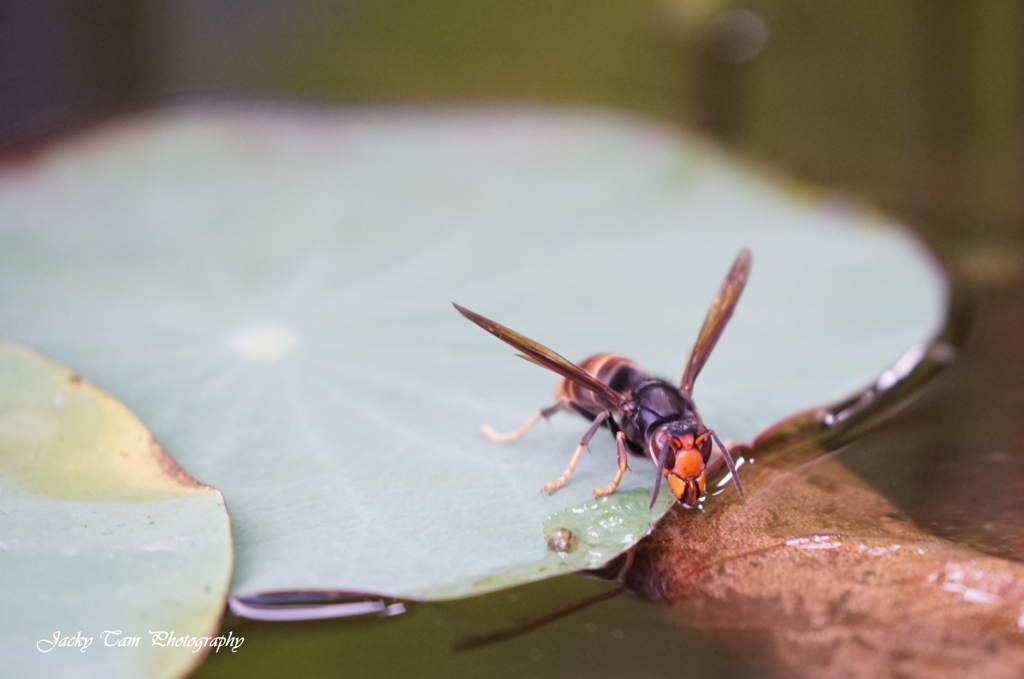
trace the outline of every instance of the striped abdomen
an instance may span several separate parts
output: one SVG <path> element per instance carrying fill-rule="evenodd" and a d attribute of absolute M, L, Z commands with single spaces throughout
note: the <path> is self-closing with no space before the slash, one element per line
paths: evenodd
<path fill-rule="evenodd" d="M 584 370 L 616 391 L 627 392 L 649 378 L 643 369 L 632 361 L 622 356 L 611 354 L 598 354 L 588 358 L 578 364 Z M 558 399 L 568 399 L 576 410 L 592 419 L 609 406 L 588 390 L 567 379 L 563 379 L 555 390 Z"/>

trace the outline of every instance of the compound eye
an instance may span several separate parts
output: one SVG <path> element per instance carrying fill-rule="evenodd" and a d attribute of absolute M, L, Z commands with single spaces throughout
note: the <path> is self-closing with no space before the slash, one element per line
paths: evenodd
<path fill-rule="evenodd" d="M 712 439 L 710 435 L 705 435 L 699 446 L 700 453 L 705 464 L 709 460 L 712 450 Z"/>
<path fill-rule="evenodd" d="M 649 445 L 651 449 L 651 455 L 656 460 L 660 458 L 661 454 L 665 447 L 669 443 L 670 437 L 668 427 L 662 426 L 656 429 L 650 438 Z M 671 469 L 674 465 L 675 454 L 674 450 L 669 449 L 668 456 L 665 468 Z"/>
<path fill-rule="evenodd" d="M 664 468 L 670 470 L 674 469 L 676 461 L 676 454 L 674 450 L 670 450 L 667 455 Z"/>

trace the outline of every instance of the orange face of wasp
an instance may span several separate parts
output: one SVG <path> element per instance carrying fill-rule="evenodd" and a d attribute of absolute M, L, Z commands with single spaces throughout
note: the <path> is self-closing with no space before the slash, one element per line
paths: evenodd
<path fill-rule="evenodd" d="M 670 488 L 674 495 L 688 505 L 695 505 L 698 498 L 705 494 L 705 460 L 700 449 L 708 446 L 703 445 L 708 436 L 706 432 L 695 439 L 692 434 L 671 437 L 668 441 L 672 454 L 669 458 L 670 466 L 662 470 L 662 474 L 666 476 Z M 666 431 L 660 438 L 664 441 L 667 436 Z"/>

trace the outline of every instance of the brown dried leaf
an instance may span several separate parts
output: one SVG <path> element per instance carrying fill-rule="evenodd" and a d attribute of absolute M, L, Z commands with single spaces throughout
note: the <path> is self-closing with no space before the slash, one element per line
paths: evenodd
<path fill-rule="evenodd" d="M 947 544 L 913 526 L 888 502 L 831 457 L 811 447 L 741 471 L 750 491 L 746 502 L 727 502 L 722 495 L 702 513 L 677 510 L 639 549 L 629 585 L 645 595 L 675 603 L 665 614 L 679 625 L 704 630 L 724 646 L 786 677 L 1019 677 L 1024 675 L 1024 565 Z"/>

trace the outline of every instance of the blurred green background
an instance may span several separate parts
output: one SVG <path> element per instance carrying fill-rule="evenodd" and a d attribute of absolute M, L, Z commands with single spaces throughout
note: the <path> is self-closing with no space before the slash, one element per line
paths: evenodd
<path fill-rule="evenodd" d="M 10 144 L 108 113 L 196 95 L 265 95 L 351 102 L 537 102 L 612 106 L 698 129 L 754 157 L 803 177 L 865 195 L 911 218 L 929 221 L 945 235 L 969 220 L 971 232 L 1006 236 L 1005 224 L 1021 222 L 1024 157 L 1024 5 L 1005 2 L 871 0 L 863 2 L 762 0 L 740 4 L 721 0 L 522 0 L 518 2 L 455 0 L 247 0 L 96 0 L 10 0 L 0 4 L 0 143 Z"/>

